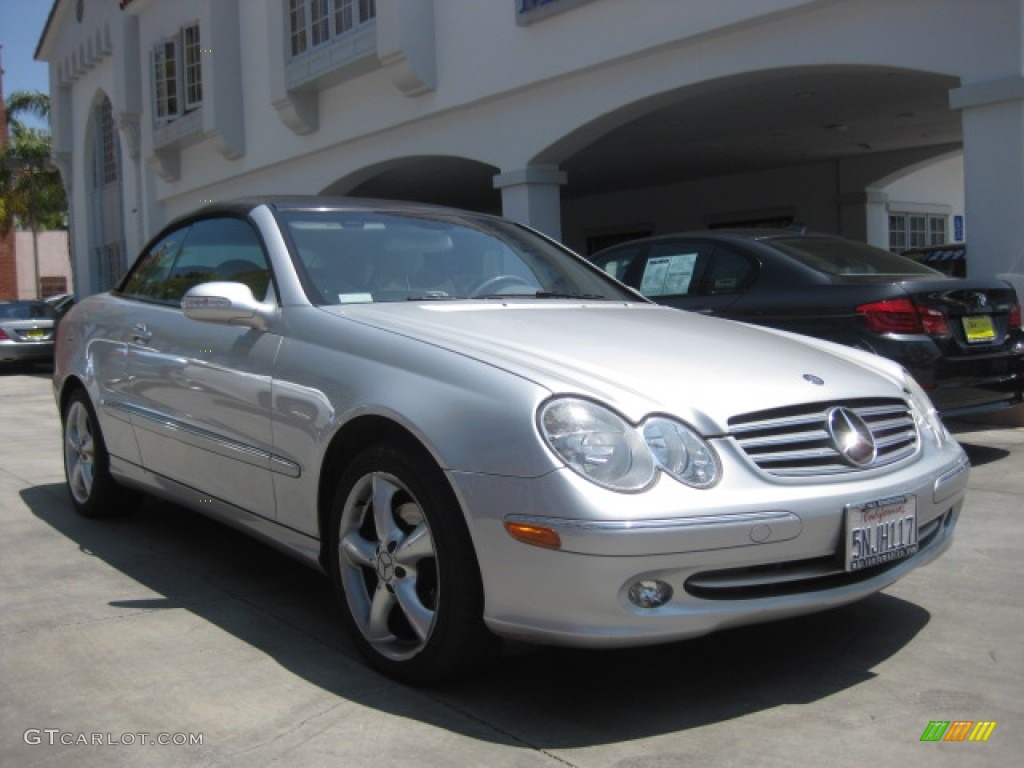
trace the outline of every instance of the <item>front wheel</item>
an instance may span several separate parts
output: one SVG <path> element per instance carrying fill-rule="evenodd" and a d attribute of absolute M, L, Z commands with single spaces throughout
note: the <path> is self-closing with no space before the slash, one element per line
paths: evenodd
<path fill-rule="evenodd" d="M 109 473 L 109 458 L 94 410 L 86 393 L 78 388 L 70 397 L 63 413 L 63 448 L 66 483 L 72 502 L 79 513 L 87 517 L 104 517 L 116 514 L 137 503 L 140 497 L 139 493 L 120 487 Z"/>
<path fill-rule="evenodd" d="M 431 684 L 472 673 L 496 655 L 500 643 L 486 628 L 482 620 L 483 592 L 477 563 L 461 511 L 439 468 L 419 447 L 405 441 L 387 441 L 366 449 L 348 468 L 340 481 L 330 520 L 331 574 L 346 623 L 359 649 L 373 667 L 394 678 L 411 684 Z"/>

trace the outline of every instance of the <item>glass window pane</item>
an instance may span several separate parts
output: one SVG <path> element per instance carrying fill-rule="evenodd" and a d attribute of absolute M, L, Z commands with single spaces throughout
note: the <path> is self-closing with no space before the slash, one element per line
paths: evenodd
<path fill-rule="evenodd" d="M 336 34 L 340 35 L 352 29 L 354 25 L 353 10 L 353 4 L 354 0 L 336 0 L 335 21 Z"/>
<path fill-rule="evenodd" d="M 289 0 L 289 30 L 291 46 L 291 55 L 295 56 L 307 51 L 306 21 L 304 4 L 306 0 Z"/>
<path fill-rule="evenodd" d="M 313 46 L 321 45 L 327 41 L 329 37 L 329 23 L 328 0 L 312 0 L 310 7 L 311 11 L 311 41 Z"/>
<path fill-rule="evenodd" d="M 172 232 L 155 244 L 140 258 L 118 290 L 118 292 L 128 297 L 162 301 L 163 286 L 169 274 L 175 258 L 188 231 L 188 227 Z"/>
<path fill-rule="evenodd" d="M 897 252 L 901 252 L 907 249 L 906 228 L 905 215 L 889 215 L 889 250 Z"/>

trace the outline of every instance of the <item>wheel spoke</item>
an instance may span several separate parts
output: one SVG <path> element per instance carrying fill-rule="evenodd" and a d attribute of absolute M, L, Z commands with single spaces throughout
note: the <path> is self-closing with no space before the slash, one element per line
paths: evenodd
<path fill-rule="evenodd" d="M 388 624 L 390 613 L 396 602 L 395 596 L 382 585 L 375 590 L 366 623 L 365 633 L 368 640 L 373 643 L 380 643 L 390 641 L 394 639 Z"/>
<path fill-rule="evenodd" d="M 382 544 L 397 540 L 401 537 L 401 533 L 395 521 L 392 506 L 393 499 L 399 488 L 379 474 L 374 474 L 372 484 L 372 491 L 374 524 L 377 537 Z"/>
<path fill-rule="evenodd" d="M 70 470 L 70 484 L 73 490 L 79 493 L 75 495 L 83 494 L 87 495 L 86 488 L 86 482 L 82 463 L 78 460 Z"/>
<path fill-rule="evenodd" d="M 77 404 L 75 414 L 75 424 L 76 432 L 80 446 L 91 440 L 91 429 L 88 414 L 83 406 Z"/>
<path fill-rule="evenodd" d="M 353 566 L 374 567 L 374 560 L 376 552 L 376 544 L 363 538 L 356 530 L 352 530 L 341 537 L 341 549 L 342 555 L 346 562 Z"/>
<path fill-rule="evenodd" d="M 416 590 L 415 579 L 401 581 L 395 585 L 395 597 L 403 614 L 421 642 L 427 640 L 435 615 L 434 611 L 423 605 Z"/>
<path fill-rule="evenodd" d="M 419 561 L 425 558 L 434 556 L 435 552 L 432 537 L 426 523 L 420 523 L 409 535 L 404 538 L 394 553 L 396 561 L 403 565 L 412 567 Z"/>

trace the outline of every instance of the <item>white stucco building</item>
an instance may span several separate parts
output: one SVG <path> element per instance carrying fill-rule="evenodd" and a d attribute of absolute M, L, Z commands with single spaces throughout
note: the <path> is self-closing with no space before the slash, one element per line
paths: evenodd
<path fill-rule="evenodd" d="M 1024 272 L 1024 0 L 413 0 L 55 0 L 36 55 L 50 65 L 54 150 L 71 196 L 76 283 L 81 294 L 107 289 L 161 225 L 207 200 L 262 193 L 332 193 L 425 200 L 502 213 L 555 235 L 583 252 L 625 237 L 731 224 L 796 223 L 894 248 L 914 242 L 963 239 L 969 226 L 971 274 Z"/>

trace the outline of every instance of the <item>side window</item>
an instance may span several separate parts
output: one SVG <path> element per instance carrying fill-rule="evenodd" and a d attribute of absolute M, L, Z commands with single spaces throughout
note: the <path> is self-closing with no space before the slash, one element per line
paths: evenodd
<path fill-rule="evenodd" d="M 194 222 L 163 285 L 162 300 L 178 303 L 189 289 L 201 283 L 215 281 L 230 281 L 244 283 L 251 289 L 255 298 L 262 300 L 266 295 L 270 280 L 268 264 L 258 236 L 252 226 L 243 220 L 230 218 L 211 218 Z"/>
<path fill-rule="evenodd" d="M 707 295 L 730 294 L 743 290 L 748 287 L 756 276 L 757 271 L 755 262 L 751 258 L 720 245 L 715 248 L 710 260 L 701 277 L 699 293 Z"/>
<path fill-rule="evenodd" d="M 635 288 L 639 286 L 631 279 L 631 275 L 646 244 L 636 244 L 619 247 L 595 260 L 596 265 L 613 277 Z"/>
<path fill-rule="evenodd" d="M 154 301 L 162 301 L 165 283 L 171 271 L 172 265 L 189 230 L 188 226 L 172 232 L 154 244 L 141 256 L 125 279 L 118 291 L 122 296 Z"/>
<path fill-rule="evenodd" d="M 685 296 L 696 292 L 700 274 L 706 264 L 710 248 L 703 244 L 682 241 L 656 243 L 647 255 L 639 281 L 639 289 L 646 297 Z"/>

